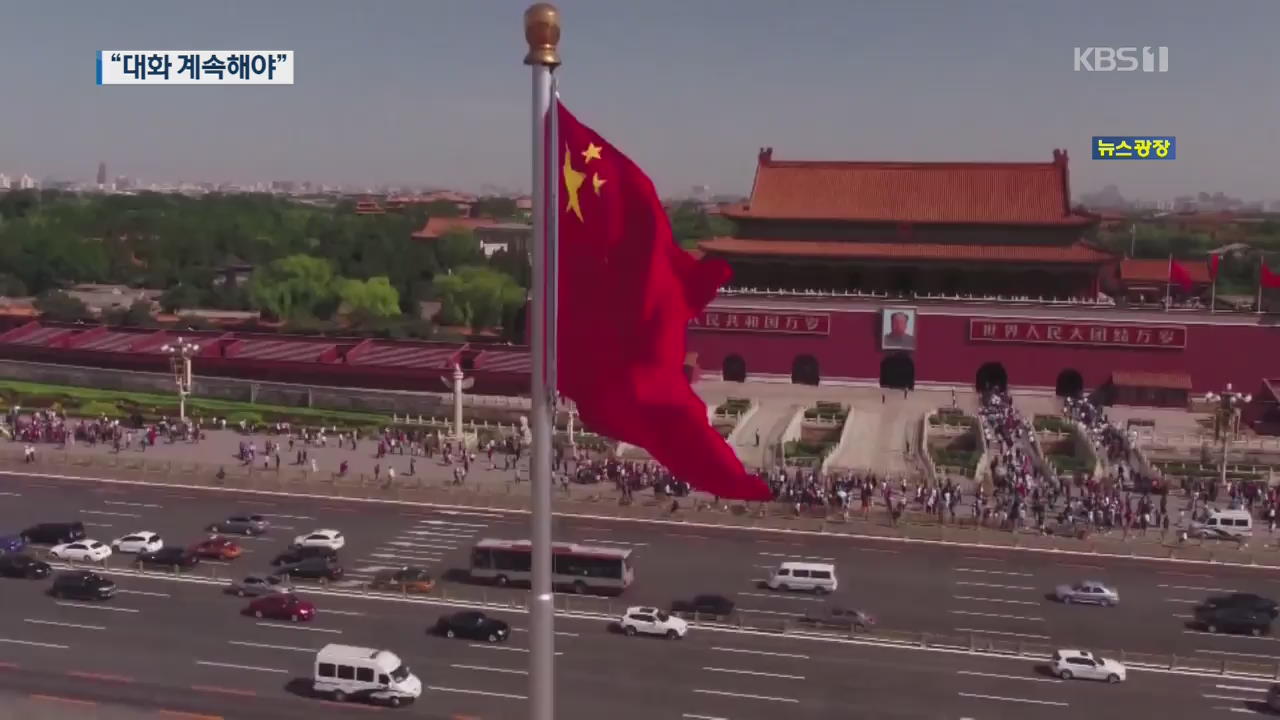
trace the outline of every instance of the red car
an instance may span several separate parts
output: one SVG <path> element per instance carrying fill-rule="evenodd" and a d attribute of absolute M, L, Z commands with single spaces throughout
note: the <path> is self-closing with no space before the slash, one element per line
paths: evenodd
<path fill-rule="evenodd" d="M 241 612 L 245 615 L 250 615 L 260 619 L 268 619 L 289 620 L 294 622 L 314 620 L 315 614 L 315 606 L 311 603 L 291 594 L 274 594 L 261 597 L 254 600 Z"/>
<path fill-rule="evenodd" d="M 199 557 L 207 559 L 224 560 L 230 560 L 240 557 L 243 552 L 242 548 L 232 540 L 218 536 L 214 536 L 190 546 L 190 550 Z"/>

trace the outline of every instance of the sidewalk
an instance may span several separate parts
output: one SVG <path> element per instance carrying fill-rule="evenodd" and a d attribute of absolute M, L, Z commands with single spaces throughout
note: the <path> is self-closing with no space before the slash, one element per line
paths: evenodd
<path fill-rule="evenodd" d="M 491 470 L 481 454 L 463 486 L 453 485 L 452 468 L 436 458 L 418 458 L 415 476 L 406 476 L 409 456 L 393 455 L 380 461 L 385 471 L 380 484 L 371 479 L 376 444 L 366 440 L 355 451 L 332 448 L 308 448 L 319 461 L 321 473 L 283 461 L 280 470 L 262 470 L 261 457 L 254 467 L 242 465 L 235 456 L 242 435 L 228 431 L 213 431 L 199 444 L 161 444 L 144 452 L 133 450 L 115 454 L 110 447 L 77 445 L 61 450 L 49 445 L 37 445 L 36 463 L 23 463 L 23 443 L 0 442 L 0 466 L 12 473 L 25 472 L 177 485 L 187 485 L 469 506 L 509 510 L 528 510 L 530 485 L 526 480 L 514 481 L 514 471 Z M 1263 527 L 1248 546 L 1216 541 L 1177 543 L 1174 530 L 1164 537 L 1156 530 L 1122 539 L 1120 530 L 1081 539 L 1041 535 L 1033 531 L 1012 532 L 974 526 L 968 522 L 942 523 L 918 511 L 909 511 L 895 527 L 879 504 L 865 519 L 852 510 L 847 518 L 823 508 L 803 509 L 799 515 L 787 503 L 712 505 L 710 498 L 699 493 L 679 500 L 679 510 L 670 512 L 671 499 L 656 499 L 649 491 L 639 493 L 631 505 L 622 505 L 612 484 L 572 485 L 556 488 L 553 498 L 556 513 L 709 524 L 722 526 L 967 543 L 1150 558 L 1169 558 L 1280 567 L 1280 548 Z M 342 458 L 352 462 L 349 476 L 337 479 L 333 472 Z M 395 485 L 386 486 L 385 467 L 396 466 L 398 473 Z M 253 438 L 260 449 L 265 435 Z M 216 476 L 220 467 L 226 474 L 221 480 Z"/>

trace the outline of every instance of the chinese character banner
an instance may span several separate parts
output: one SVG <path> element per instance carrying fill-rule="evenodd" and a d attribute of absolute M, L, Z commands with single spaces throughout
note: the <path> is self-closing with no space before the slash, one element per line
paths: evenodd
<path fill-rule="evenodd" d="M 781 313 L 773 312 L 708 310 L 690 321 L 689 327 L 697 330 L 792 334 L 829 335 L 831 325 L 829 313 Z"/>
<path fill-rule="evenodd" d="M 1002 319 L 971 318 L 969 330 L 969 341 L 1070 345 L 1083 345 L 1099 347 L 1185 349 L 1187 345 L 1187 330 L 1185 326 L 1163 325 L 1144 325 L 1042 321 L 1026 321 Z"/>

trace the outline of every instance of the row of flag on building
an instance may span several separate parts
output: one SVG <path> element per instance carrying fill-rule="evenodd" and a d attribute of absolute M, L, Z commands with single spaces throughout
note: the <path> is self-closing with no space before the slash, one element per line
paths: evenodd
<path fill-rule="evenodd" d="M 1192 274 L 1186 265 L 1170 256 L 1169 262 L 1168 281 L 1169 285 L 1176 285 L 1185 291 L 1189 292 L 1194 289 L 1196 282 Z M 1274 289 L 1280 288 L 1280 273 L 1275 273 L 1270 270 L 1265 261 L 1260 258 L 1258 284 L 1259 288 Z M 1215 286 L 1222 255 L 1213 253 L 1208 260 L 1208 272 L 1210 280 Z"/>

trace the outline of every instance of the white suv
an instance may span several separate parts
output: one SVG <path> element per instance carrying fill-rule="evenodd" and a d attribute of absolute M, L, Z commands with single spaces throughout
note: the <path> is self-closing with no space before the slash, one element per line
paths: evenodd
<path fill-rule="evenodd" d="M 651 607 L 637 607 L 629 607 L 620 622 L 621 628 L 626 635 L 633 636 L 640 633 L 652 635 L 664 636 L 669 639 L 677 639 L 682 638 L 688 633 L 688 624 L 683 619 L 672 616 L 661 610 Z"/>
<path fill-rule="evenodd" d="M 1098 656 L 1088 651 L 1064 649 L 1054 652 L 1052 670 L 1059 677 L 1064 680 L 1076 678 L 1082 679 L 1103 680 L 1113 684 L 1126 680 L 1126 669 L 1124 665 L 1114 660 Z"/>

